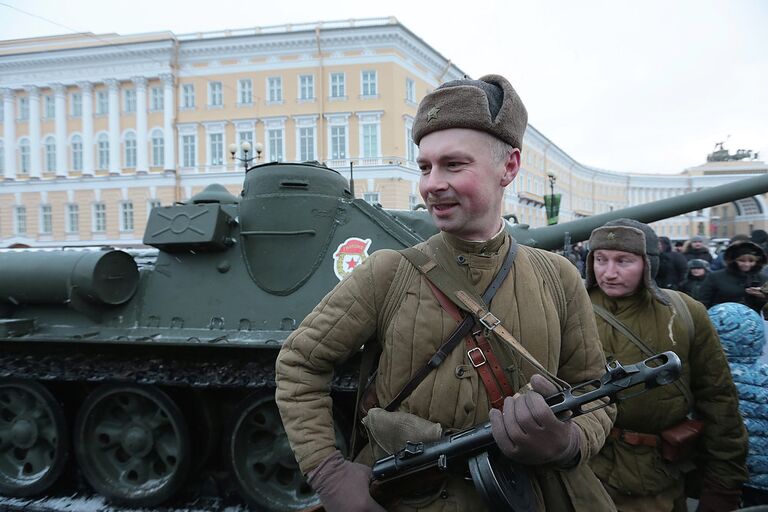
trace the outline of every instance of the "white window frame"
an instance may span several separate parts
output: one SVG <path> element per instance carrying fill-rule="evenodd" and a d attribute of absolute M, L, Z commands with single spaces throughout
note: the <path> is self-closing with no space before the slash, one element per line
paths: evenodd
<path fill-rule="evenodd" d="M 223 108 L 223 83 L 220 81 L 208 81 L 208 108 Z"/>
<path fill-rule="evenodd" d="M 75 118 L 82 117 L 82 94 L 78 92 L 73 92 L 70 96 L 70 115 Z"/>
<path fill-rule="evenodd" d="M 406 78 L 406 96 L 405 98 L 407 102 L 412 103 L 416 103 L 416 85 L 415 80 L 410 78 Z"/>
<path fill-rule="evenodd" d="M 53 95 L 43 95 L 43 117 L 46 119 L 55 119 L 55 99 Z"/>
<path fill-rule="evenodd" d="M 350 132 L 349 127 L 349 113 L 343 114 L 330 114 L 326 115 L 327 137 L 327 154 L 331 160 L 345 160 L 350 158 L 349 145 Z M 334 129 L 343 129 L 344 135 L 343 156 L 340 154 L 334 154 Z"/>
<path fill-rule="evenodd" d="M 238 106 L 249 106 L 253 104 L 253 81 L 249 78 L 238 79 Z"/>
<path fill-rule="evenodd" d="M 29 139 L 23 137 L 19 142 L 19 169 L 21 175 L 25 175 L 29 174 L 31 167 L 31 149 Z"/>
<path fill-rule="evenodd" d="M 243 142 L 248 142 L 251 146 L 251 150 L 248 155 L 248 158 L 256 159 L 257 155 L 255 155 L 254 144 L 255 137 L 253 129 L 247 129 L 245 130 L 238 130 L 237 133 L 237 157 L 241 159 L 245 158 L 245 155 L 242 153 L 241 146 Z"/>
<path fill-rule="evenodd" d="M 79 233 L 79 205 L 75 203 L 68 203 L 66 206 L 65 229 L 67 234 Z"/>
<path fill-rule="evenodd" d="M 363 195 L 363 199 L 371 205 L 380 204 L 380 193 L 378 192 L 365 192 Z"/>
<path fill-rule="evenodd" d="M 40 207 L 39 230 L 41 235 L 51 235 L 53 231 L 52 208 L 51 204 L 41 204 Z"/>
<path fill-rule="evenodd" d="M 181 105 L 181 109 L 185 110 L 194 109 L 196 106 L 195 89 L 195 85 L 190 83 L 182 84 L 182 94 L 180 95 Z"/>
<path fill-rule="evenodd" d="M 0 139 L 0 175 L 3 175 L 5 170 L 5 150 L 4 141 Z M 1 116 L 0 120 L 2 120 Z"/>
<path fill-rule="evenodd" d="M 285 119 L 267 119 L 265 122 L 265 161 L 269 162 L 278 161 L 284 161 L 286 148 L 285 145 Z M 275 146 L 273 138 L 273 133 L 279 133 L 280 138 L 279 153 L 279 158 L 276 158 L 275 151 Z"/>
<path fill-rule="evenodd" d="M 29 121 L 29 97 L 20 97 L 18 101 L 19 112 L 18 113 L 18 121 Z"/>
<path fill-rule="evenodd" d="M 124 134 L 123 141 L 123 168 L 136 168 L 137 162 L 137 138 L 135 132 L 129 131 Z"/>
<path fill-rule="evenodd" d="M 54 173 L 56 170 L 56 143 L 55 139 L 52 135 L 48 135 L 43 141 L 44 163 L 44 172 L 50 173 Z"/>
<path fill-rule="evenodd" d="M 27 219 L 26 207 L 23 205 L 16 205 L 14 208 L 14 234 L 19 235 L 26 235 L 28 227 L 27 224 L 28 217 Z"/>
<path fill-rule="evenodd" d="M 180 167 L 188 169 L 193 169 L 197 167 L 198 157 L 197 153 L 198 139 L 197 129 L 196 125 L 178 127 L 178 145 L 180 153 Z"/>
<path fill-rule="evenodd" d="M 96 202 L 92 204 L 92 233 L 105 233 L 107 229 L 106 204 L 103 202 Z"/>
<path fill-rule="evenodd" d="M 209 166 L 219 167 L 225 165 L 226 161 L 225 154 L 225 135 L 223 131 L 212 131 L 207 133 L 207 148 L 206 153 Z M 218 138 L 217 142 L 214 138 Z"/>
<path fill-rule="evenodd" d="M 405 140 L 404 142 L 406 150 L 406 160 L 410 162 L 415 162 L 418 155 L 418 147 L 413 141 L 412 135 L 413 133 L 413 118 L 407 117 L 405 124 Z"/>
<path fill-rule="evenodd" d="M 300 74 L 298 77 L 298 100 L 307 102 L 315 100 L 315 82 L 313 74 Z"/>
<path fill-rule="evenodd" d="M 123 113 L 135 113 L 137 108 L 136 88 L 129 88 L 123 90 Z"/>
<path fill-rule="evenodd" d="M 346 77 L 344 72 L 332 72 L 329 77 L 330 87 L 330 99 L 346 99 Z"/>
<path fill-rule="evenodd" d="M 164 91 L 162 87 L 152 87 L 150 95 L 150 111 L 156 112 L 164 110 Z"/>
<path fill-rule="evenodd" d="M 358 114 L 358 119 L 359 131 L 358 135 L 359 147 L 359 158 L 364 159 L 381 158 L 381 112 L 373 113 L 368 113 L 362 113 Z M 376 134 L 376 146 L 373 155 L 367 154 L 365 150 L 366 146 L 365 135 L 366 137 L 366 128 L 375 126 Z"/>
<path fill-rule="evenodd" d="M 148 218 L 150 214 L 153 209 L 161 207 L 161 201 L 156 198 L 152 198 L 154 199 L 149 199 L 147 202 L 147 216 Z"/>
<path fill-rule="evenodd" d="M 150 141 L 152 160 L 152 167 L 164 167 L 164 156 L 165 143 L 163 130 L 159 128 L 155 128 L 150 133 Z M 159 139 L 160 143 L 156 144 Z"/>
<path fill-rule="evenodd" d="M 73 134 L 70 141 L 70 146 L 71 166 L 74 171 L 83 171 L 83 142 L 82 137 L 78 134 Z"/>
<path fill-rule="evenodd" d="M 266 78 L 267 84 L 267 104 L 283 104 L 283 95 L 282 76 L 272 76 Z"/>
<path fill-rule="evenodd" d="M 120 221 L 119 226 L 120 232 L 134 232 L 134 211 L 133 202 L 129 200 L 124 200 L 119 203 L 120 213 L 119 217 Z"/>
<path fill-rule="evenodd" d="M 97 169 L 101 170 L 105 170 L 109 169 L 110 147 L 108 134 L 104 132 L 97 134 L 96 138 Z"/>
<path fill-rule="evenodd" d="M 96 102 L 95 115 L 107 115 L 109 109 L 108 92 L 105 90 L 96 91 L 95 98 L 96 96 Z"/>
<path fill-rule="evenodd" d="M 374 98 L 378 96 L 378 74 L 376 70 L 367 69 L 361 71 L 361 97 L 366 98 Z"/>

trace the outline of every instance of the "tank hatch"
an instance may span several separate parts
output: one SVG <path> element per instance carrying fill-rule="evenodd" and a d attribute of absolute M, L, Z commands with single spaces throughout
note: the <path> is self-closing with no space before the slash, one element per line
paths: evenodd
<path fill-rule="evenodd" d="M 272 194 L 288 195 L 295 194 L 301 195 L 308 194 L 315 196 L 326 196 L 352 199 L 347 180 L 336 171 L 317 164 L 288 164 L 270 163 L 251 168 L 247 174 L 244 183 L 243 197 L 265 196 Z"/>
<path fill-rule="evenodd" d="M 191 197 L 190 203 L 195 204 L 215 203 L 224 204 L 237 204 L 238 198 L 230 193 L 223 185 L 215 183 L 207 186 L 200 192 Z"/>

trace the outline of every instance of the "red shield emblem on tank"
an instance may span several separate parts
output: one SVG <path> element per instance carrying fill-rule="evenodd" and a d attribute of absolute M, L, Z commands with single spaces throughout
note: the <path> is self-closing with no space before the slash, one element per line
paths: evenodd
<path fill-rule="evenodd" d="M 368 249 L 372 241 L 368 239 L 353 238 L 349 238 L 339 245 L 333 256 L 334 262 L 334 272 L 338 279 L 341 280 L 352 272 L 354 268 L 363 262 L 368 256 Z"/>

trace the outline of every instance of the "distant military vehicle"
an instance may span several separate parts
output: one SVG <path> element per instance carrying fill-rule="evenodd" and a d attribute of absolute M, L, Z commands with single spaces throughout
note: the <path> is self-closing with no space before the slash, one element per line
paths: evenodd
<path fill-rule="evenodd" d="M 168 501 L 188 482 L 210 477 L 224 486 L 236 487 L 248 503 L 259 509 L 275 511 L 296 510 L 315 504 L 317 499 L 301 475 L 287 442 L 274 401 L 274 363 L 277 350 L 292 330 L 334 285 L 377 249 L 413 246 L 437 231 L 425 211 L 387 211 L 352 196 L 348 183 L 339 173 L 319 165 L 272 163 L 253 167 L 246 173 L 241 197 L 235 197 L 218 185 L 211 185 L 186 203 L 152 209 L 143 240 L 155 252 L 113 250 L 8 251 L 0 254 L 0 496 L 45 496 L 66 471 L 68 477 L 76 467 L 95 492 L 113 501 L 136 506 L 154 506 Z M 627 216 L 648 222 L 768 191 L 768 175 L 682 196 L 544 228 L 508 227 L 520 243 L 549 249 L 560 248 L 567 232 L 573 242 L 586 239 L 592 229 L 613 218 Z M 355 358 L 338 369 L 333 383 L 339 446 L 345 446 L 358 378 Z"/>

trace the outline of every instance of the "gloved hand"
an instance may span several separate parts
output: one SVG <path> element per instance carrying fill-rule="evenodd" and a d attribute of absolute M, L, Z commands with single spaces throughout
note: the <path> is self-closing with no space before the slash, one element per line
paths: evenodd
<path fill-rule="evenodd" d="M 370 496 L 369 487 L 371 476 L 371 468 L 365 465 L 345 460 L 340 451 L 336 450 L 322 461 L 317 467 L 308 474 L 308 483 L 319 496 L 326 512 L 385 512 L 385 509 Z"/>
<path fill-rule="evenodd" d="M 699 499 L 699 503 L 697 508 L 697 512 L 730 512 L 740 508 L 741 489 L 726 489 L 715 483 L 711 482 L 705 480 Z"/>
<path fill-rule="evenodd" d="M 557 393 L 557 388 L 541 375 L 534 375 L 530 382 L 533 390 L 505 399 L 503 406 L 503 413 L 494 408 L 489 413 L 493 438 L 505 456 L 524 465 L 567 464 L 574 460 L 579 452 L 580 444 L 580 429 L 573 421 L 560 421 L 547 405 L 543 397 Z"/>

